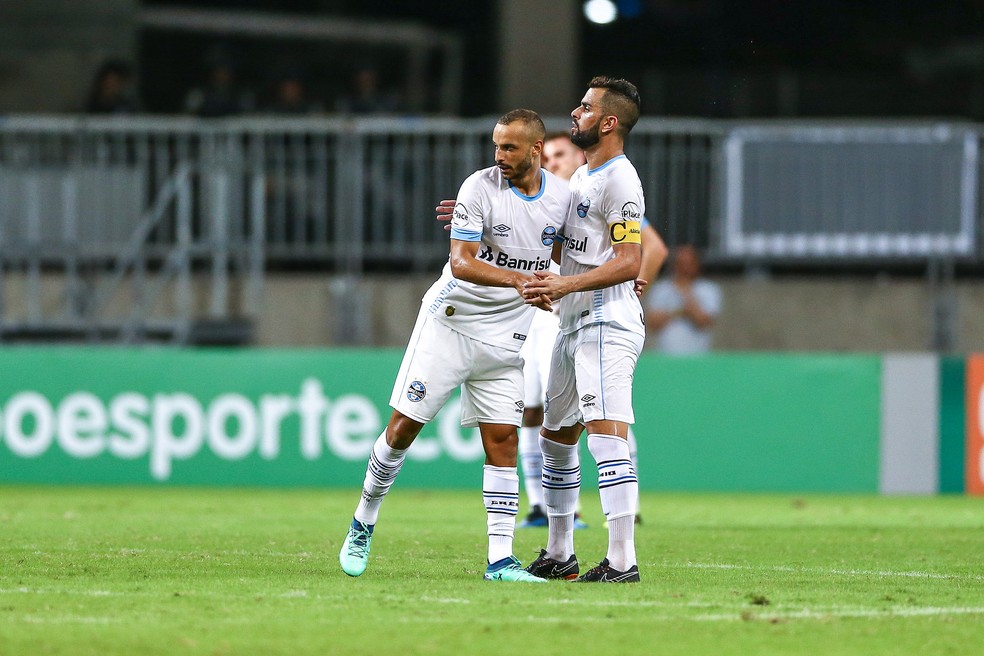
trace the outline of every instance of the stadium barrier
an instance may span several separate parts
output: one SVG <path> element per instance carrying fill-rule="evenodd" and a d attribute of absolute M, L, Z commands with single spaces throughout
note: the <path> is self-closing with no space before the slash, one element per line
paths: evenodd
<path fill-rule="evenodd" d="M 432 209 L 438 200 L 454 195 L 465 176 L 491 163 L 490 130 L 496 118 L 366 117 L 193 119 L 185 117 L 4 116 L 0 122 L 0 340 L 65 339 L 132 344 L 166 340 L 176 344 L 243 343 L 262 306 L 264 275 L 270 266 L 315 265 L 355 280 L 366 272 L 418 272 L 437 269 L 447 258 L 447 234 L 436 228 Z M 694 243 L 708 263 L 757 269 L 786 263 L 925 266 L 932 283 L 942 290 L 953 281 L 955 262 L 981 263 L 980 128 L 972 123 L 856 121 L 737 122 L 647 117 L 635 127 L 627 149 L 644 185 L 647 215 L 669 244 Z M 951 349 L 952 313 L 942 298 L 931 318 L 939 335 L 934 348 Z M 28 293 L 8 303 L 4 277 L 23 276 Z M 351 285 L 339 287 L 338 302 L 357 309 L 359 299 Z M 356 311 L 343 333 L 358 335 L 369 328 Z M 568 117 L 547 117 L 550 129 L 567 129 Z M 61 285 L 52 301 L 41 295 L 46 285 Z M 225 337 L 215 339 L 223 323 L 231 324 Z"/>
<path fill-rule="evenodd" d="M 0 349 L 0 483 L 356 487 L 361 484 L 368 452 L 389 416 L 390 386 L 401 359 L 397 350 L 231 350 L 26 348 Z M 646 353 L 639 362 L 635 398 L 641 486 L 645 490 L 905 493 L 984 492 L 981 407 L 984 396 L 984 357 L 946 358 L 923 354 L 829 355 L 721 354 L 689 358 L 668 358 Z M 470 488 L 481 484 L 483 453 L 476 429 L 461 429 L 456 398 L 415 442 L 398 485 L 406 487 Z M 583 452 L 585 488 L 593 487 L 591 457 Z"/>

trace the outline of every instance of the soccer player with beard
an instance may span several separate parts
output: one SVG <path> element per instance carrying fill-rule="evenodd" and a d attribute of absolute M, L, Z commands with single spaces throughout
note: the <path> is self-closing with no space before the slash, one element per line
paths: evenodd
<path fill-rule="evenodd" d="M 525 489 L 530 509 L 519 527 L 546 527 L 549 521 L 545 511 L 542 481 L 542 456 L 538 440 L 543 420 L 543 407 L 549 370 L 550 358 L 559 328 L 557 313 L 535 313 L 528 337 L 521 351 L 525 361 L 524 378 L 526 387 L 523 423 L 519 435 L 519 456 Z M 585 163 L 584 152 L 572 142 L 570 133 L 559 132 L 546 135 L 541 160 L 544 168 L 561 178 L 569 181 L 577 169 Z M 643 287 L 653 281 L 668 255 L 667 248 L 655 229 L 643 218 L 641 231 L 642 255 L 638 285 Z M 630 426 L 627 438 L 633 465 L 638 471 L 636 439 Z M 576 511 L 574 521 L 574 529 L 587 527 Z M 638 513 L 635 518 L 637 525 L 640 521 Z M 551 271 L 560 272 L 553 265 Z"/>
<path fill-rule="evenodd" d="M 486 455 L 483 477 L 483 497 L 487 513 L 488 545 L 486 580 L 544 582 L 524 570 L 513 554 L 513 537 L 518 506 L 517 431 L 523 411 L 523 362 L 519 352 L 529 328 L 533 312 L 551 309 L 547 298 L 536 300 L 523 288 L 536 271 L 548 269 L 556 236 L 560 231 L 572 197 L 567 184 L 539 167 L 545 129 L 538 114 L 520 108 L 501 117 L 492 131 L 496 165 L 471 174 L 460 187 L 452 218 L 450 256 L 441 276 L 425 295 L 389 402 L 394 409 L 387 426 L 373 445 L 360 499 L 338 557 L 342 570 L 352 577 L 365 572 L 380 505 L 401 470 L 407 451 L 425 424 L 434 418 L 456 388 L 462 387 L 462 426 L 478 426 Z"/>
<path fill-rule="evenodd" d="M 624 153 L 624 141 L 640 115 L 640 99 L 636 86 L 622 79 L 595 77 L 578 107 L 572 111 L 572 141 L 585 152 L 587 163 L 575 172 L 570 183 L 573 196 L 562 239 L 554 248 L 560 250 L 560 276 L 544 270 L 524 285 L 528 303 L 541 303 L 544 296 L 559 303 L 560 333 L 552 356 L 543 431 L 539 440 L 543 457 L 543 485 L 549 520 L 547 545 L 526 571 L 543 578 L 569 578 L 580 571 L 573 544 L 573 521 L 580 479 L 577 447 L 580 434 L 587 427 L 589 450 L 597 463 L 602 507 L 608 521 L 609 539 L 607 555 L 599 564 L 576 579 L 581 582 L 639 582 L 634 542 L 634 520 L 637 510 L 638 480 L 630 458 L 627 434 L 634 417 L 631 400 L 633 372 L 645 338 L 641 304 L 634 287 L 641 267 L 641 223 L 645 208 L 642 186 L 636 170 Z"/>

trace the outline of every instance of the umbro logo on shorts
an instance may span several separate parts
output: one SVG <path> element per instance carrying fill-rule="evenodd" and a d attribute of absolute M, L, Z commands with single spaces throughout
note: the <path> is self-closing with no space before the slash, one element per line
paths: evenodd
<path fill-rule="evenodd" d="M 512 338 L 520 341 L 524 341 L 527 337 L 526 335 L 518 333 L 514 333 Z"/>
<path fill-rule="evenodd" d="M 581 401 L 585 407 L 593 406 L 594 404 L 593 402 L 596 397 L 590 394 L 587 394 L 581 397 Z"/>

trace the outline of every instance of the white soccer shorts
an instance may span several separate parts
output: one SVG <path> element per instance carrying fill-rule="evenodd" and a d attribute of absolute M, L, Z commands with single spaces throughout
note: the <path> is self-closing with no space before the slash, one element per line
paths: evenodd
<path fill-rule="evenodd" d="M 521 425 L 524 404 L 522 400 L 523 380 L 523 361 L 519 353 L 486 344 L 457 332 L 436 320 L 424 311 L 420 311 L 390 397 L 390 406 L 406 416 L 422 423 L 430 422 L 446 403 L 455 389 L 462 386 L 462 427 L 474 427 L 481 423 Z"/>
<path fill-rule="evenodd" d="M 552 358 L 544 422 L 544 427 L 551 430 L 602 419 L 633 423 L 632 384 L 636 364 L 644 342 L 643 336 L 610 324 L 592 324 L 572 333 L 560 335 Z"/>
<path fill-rule="evenodd" d="M 541 310 L 536 310 L 526 339 L 520 352 L 525 362 L 523 371 L 524 383 L 524 402 L 527 407 L 542 407 L 545 402 L 551 357 L 559 330 L 559 318 L 556 312 L 549 313 Z"/>

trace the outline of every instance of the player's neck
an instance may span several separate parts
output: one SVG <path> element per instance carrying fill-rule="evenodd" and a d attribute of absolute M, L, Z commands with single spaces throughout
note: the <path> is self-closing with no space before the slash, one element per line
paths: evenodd
<path fill-rule="evenodd" d="M 540 167 L 538 166 L 532 168 L 529 174 L 520 180 L 512 182 L 512 185 L 522 194 L 529 197 L 536 196 L 540 190 L 542 182 L 542 175 Z"/>
<path fill-rule="evenodd" d="M 624 155 L 624 143 L 620 140 L 611 140 L 607 141 L 603 139 L 596 145 L 585 151 L 585 155 L 589 171 L 599 168 L 612 159 L 619 156 Z"/>

